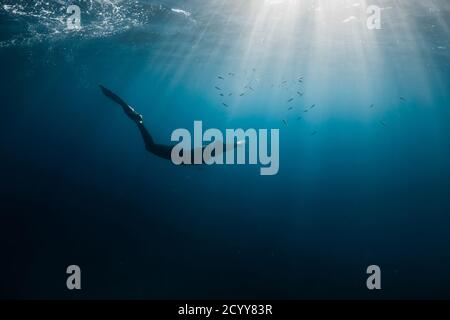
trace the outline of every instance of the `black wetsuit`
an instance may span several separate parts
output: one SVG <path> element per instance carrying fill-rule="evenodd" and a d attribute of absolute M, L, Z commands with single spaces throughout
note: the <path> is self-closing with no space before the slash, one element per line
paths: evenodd
<path fill-rule="evenodd" d="M 137 112 L 121 98 L 117 95 L 108 89 L 101 85 L 100 87 L 105 96 L 106 96 L 115 102 L 120 105 L 129 118 L 135 122 L 143 138 L 146 150 L 155 155 L 164 159 L 172 160 L 171 154 L 174 146 L 172 145 L 168 145 L 156 144 L 153 139 L 151 135 L 145 126 L 143 122 L 143 117 Z M 194 163 L 194 150 L 190 150 L 190 155 L 191 163 Z M 223 143 L 223 152 L 227 151 L 227 145 Z M 213 149 L 212 156 L 213 158 L 215 155 Z M 235 148 L 236 144 L 232 147 Z M 183 154 L 179 155 L 183 157 Z M 202 152 L 205 148 L 204 146 Z"/>

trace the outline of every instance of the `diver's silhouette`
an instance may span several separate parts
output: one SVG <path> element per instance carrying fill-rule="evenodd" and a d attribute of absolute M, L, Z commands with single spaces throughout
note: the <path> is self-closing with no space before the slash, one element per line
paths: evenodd
<path fill-rule="evenodd" d="M 106 96 L 121 106 L 125 113 L 132 121 L 136 123 L 144 141 L 146 150 L 155 155 L 164 159 L 172 160 L 171 156 L 172 150 L 174 146 L 158 144 L 155 143 L 152 137 L 147 129 L 144 125 L 142 115 L 135 111 L 135 109 L 129 105 L 121 98 L 110 90 L 101 85 L 99 85 L 104 95 Z M 245 142 L 240 141 L 232 144 L 223 144 L 223 152 L 233 149 Z M 203 152 L 205 146 L 198 150 L 194 149 L 190 150 L 191 156 L 190 154 L 191 163 L 194 163 L 194 155 L 196 151 Z M 202 159 L 202 161 L 206 161 L 208 159 Z M 213 152 L 212 157 L 216 156 Z"/>

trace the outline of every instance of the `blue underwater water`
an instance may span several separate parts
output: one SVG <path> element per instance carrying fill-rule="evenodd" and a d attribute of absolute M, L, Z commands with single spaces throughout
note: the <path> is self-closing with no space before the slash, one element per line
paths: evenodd
<path fill-rule="evenodd" d="M 307 299 L 320 298 L 450 298 L 450 4 L 447 0 L 405 1 L 291 1 L 275 0 L 71 1 L 81 7 L 81 30 L 66 30 L 68 1 L 0 1 L 0 251 L 0 298 L 139 298 L 154 299 L 241 298 Z M 169 144 L 172 131 L 178 128 L 192 129 L 194 120 L 201 120 L 205 128 L 280 129 L 280 163 L 278 175 L 260 176 L 259 165 L 176 166 L 147 152 L 136 125 L 126 117 L 121 109 L 101 94 L 98 83 L 112 89 L 137 110 L 156 141 Z M 74 264 L 82 267 L 83 290 L 76 292 L 66 290 L 66 266 Z M 368 30 L 364 10 L 370 3 L 381 6 L 382 30 Z M 366 267 L 375 264 L 382 269 L 382 291 L 368 291 Z"/>

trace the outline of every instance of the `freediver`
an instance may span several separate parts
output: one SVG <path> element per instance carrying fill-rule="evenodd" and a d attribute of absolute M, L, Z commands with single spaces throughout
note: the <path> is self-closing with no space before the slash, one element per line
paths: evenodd
<path fill-rule="evenodd" d="M 147 151 L 161 158 L 172 161 L 172 153 L 173 145 L 164 145 L 155 143 L 151 135 L 143 123 L 143 116 L 137 112 L 134 108 L 129 105 L 121 98 L 110 90 L 99 84 L 100 89 L 102 90 L 103 94 L 121 106 L 126 115 L 134 122 L 135 122 L 141 134 Z M 223 143 L 222 152 L 224 153 L 227 151 L 234 149 L 246 142 L 242 141 L 239 141 L 232 144 L 226 144 L 222 142 L 216 141 L 214 143 Z M 190 150 L 191 155 L 190 158 L 192 163 L 194 163 L 194 154 L 197 152 L 203 152 L 206 146 L 199 148 Z M 212 158 L 216 157 L 215 148 L 211 155 Z M 202 158 L 202 163 L 205 163 L 208 159 Z"/>

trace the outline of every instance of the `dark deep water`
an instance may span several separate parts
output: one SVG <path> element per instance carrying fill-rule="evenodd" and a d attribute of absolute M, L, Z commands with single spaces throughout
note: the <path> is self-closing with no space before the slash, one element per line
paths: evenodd
<path fill-rule="evenodd" d="M 105 24 L 97 13 L 112 9 L 88 1 L 84 32 L 53 33 L 64 27 L 45 16 L 16 13 L 8 6 L 27 1 L 0 1 L 0 200 L 0 298 L 13 298 L 450 298 L 450 53 L 449 28 L 450 6 L 447 1 L 373 1 L 385 8 L 383 30 L 369 31 L 359 21 L 343 22 L 346 17 L 362 13 L 347 5 L 366 1 L 336 1 L 334 11 L 317 1 L 305 1 L 294 9 L 260 1 L 163 1 L 162 8 L 148 0 L 132 5 L 125 0 Z M 259 176 L 259 166 L 178 167 L 147 153 L 135 125 L 97 89 L 99 82 L 114 90 L 144 115 L 145 123 L 159 142 L 169 142 L 172 130 L 183 127 L 191 129 L 194 120 L 202 120 L 206 128 L 280 128 L 280 172 L 274 176 Z M 65 286 L 67 265 L 78 264 L 82 270 L 82 291 L 70 293 Z M 374 292 L 366 289 L 366 268 L 373 263 L 382 269 L 382 291 Z M 218 86 L 235 95 L 221 98 L 214 86 Z M 302 84 L 295 81 L 299 75 L 305 76 Z M 178 7 L 192 15 L 171 10 Z M 52 2 L 53 10 L 64 4 Z M 250 82 L 254 91 L 243 87 Z"/>

